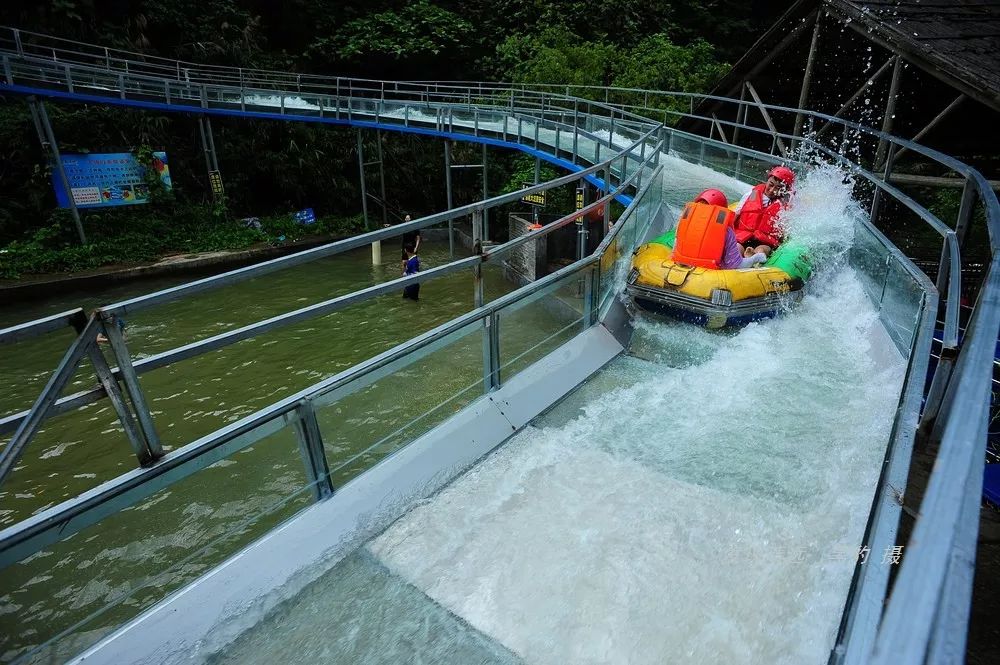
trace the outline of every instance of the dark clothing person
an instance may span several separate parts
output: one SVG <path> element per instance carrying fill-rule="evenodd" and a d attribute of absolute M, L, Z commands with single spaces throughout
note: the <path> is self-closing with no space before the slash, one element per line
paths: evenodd
<path fill-rule="evenodd" d="M 406 250 L 407 245 L 411 247 L 414 254 L 418 253 L 421 240 L 420 229 L 413 231 L 404 233 L 401 237 L 401 261 L 405 273 L 406 262 L 408 258 Z M 411 217 L 408 213 L 403 219 L 402 223 L 407 223 L 412 221 Z"/>
<path fill-rule="evenodd" d="M 408 245 L 403 249 L 406 260 L 404 266 L 404 275 L 413 275 L 420 271 L 420 261 L 414 250 L 413 245 Z M 403 294 L 403 299 L 411 299 L 415 301 L 419 299 L 419 294 L 420 284 L 414 284 L 404 287 Z"/>

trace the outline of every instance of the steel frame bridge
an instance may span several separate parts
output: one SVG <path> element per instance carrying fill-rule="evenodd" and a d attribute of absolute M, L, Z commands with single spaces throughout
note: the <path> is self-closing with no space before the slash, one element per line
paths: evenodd
<path fill-rule="evenodd" d="M 157 58 L 2 28 L 0 32 L 0 93 L 28 99 L 41 141 L 51 150 L 62 179 L 57 143 L 42 100 L 114 105 L 182 113 L 311 122 L 422 135 L 518 149 L 566 168 L 572 175 L 289 256 L 103 307 L 88 316 L 81 308 L 0 330 L 0 344 L 8 345 L 70 326 L 79 333 L 31 409 L 0 419 L 0 430 L 15 433 L 0 455 L 0 482 L 7 476 L 44 419 L 108 397 L 137 455 L 137 468 L 0 532 L 0 564 L 9 565 L 289 425 L 295 428 L 314 497 L 321 503 L 338 501 L 315 412 L 471 332 L 483 333 L 482 388 L 486 401 L 506 387 L 497 332 L 504 313 L 546 296 L 567 283 L 579 284 L 585 295 L 576 325 L 582 337 L 622 329 L 616 294 L 632 250 L 660 219 L 661 154 L 673 154 L 737 176 L 758 172 L 793 147 L 844 167 L 871 185 L 872 218 L 888 197 L 913 212 L 942 237 L 941 265 L 934 284 L 867 220 L 858 229 L 879 252 L 875 262 L 857 258 L 856 265 L 874 278 L 873 300 L 879 305 L 883 323 L 908 362 L 904 387 L 863 542 L 874 550 L 895 544 L 901 507 L 894 489 L 905 487 L 913 443 L 918 434 L 941 447 L 912 537 L 890 597 L 887 567 L 857 565 L 830 663 L 921 663 L 959 660 L 964 651 L 977 534 L 994 351 L 1000 320 L 1000 204 L 982 175 L 952 158 L 909 141 L 827 115 L 752 101 L 710 97 L 719 113 L 703 119 L 693 109 L 705 96 L 657 91 L 477 83 L 375 81 L 203 65 Z M 138 374 L 456 271 L 472 271 L 476 307 L 467 314 L 169 453 L 163 452 Z M 475 246 L 471 257 L 316 304 L 133 362 L 116 319 L 147 307 L 365 245 L 408 231 L 471 217 Z M 586 214 L 616 197 L 628 205 L 614 224 L 595 253 L 491 303 L 484 303 L 481 264 L 574 222 L 575 212 L 532 234 L 492 247 L 483 244 L 485 221 L 493 207 L 585 178 L 605 193 L 582 211 Z M 960 175 L 966 181 L 957 219 L 943 221 L 891 184 L 893 153 L 909 150 Z M 962 252 L 977 203 L 985 212 L 991 255 L 972 315 L 960 339 L 958 318 Z M 84 358 L 90 358 L 101 385 L 63 398 L 60 392 Z M 893 280 L 905 281 L 916 295 L 915 308 L 903 317 L 893 313 L 886 286 Z M 846 155 L 851 142 L 867 142 L 883 154 L 884 172 L 875 174 Z M 943 349 L 925 404 L 921 404 L 939 307 L 943 318 Z M 706 121 L 710 136 L 689 134 L 670 127 L 681 117 Z M 115 368 L 110 366 L 96 346 L 97 334 L 107 335 Z"/>

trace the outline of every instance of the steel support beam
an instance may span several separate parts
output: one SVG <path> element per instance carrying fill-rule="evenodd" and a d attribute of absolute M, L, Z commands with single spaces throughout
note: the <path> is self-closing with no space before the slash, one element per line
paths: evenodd
<path fill-rule="evenodd" d="M 451 151 L 450 140 L 445 139 L 444 144 L 445 173 L 446 183 L 447 205 L 447 210 L 452 210 L 453 206 L 453 194 L 451 174 Z M 453 261 L 454 257 L 454 225 L 453 220 L 449 218 L 448 223 L 449 251 L 449 256 Z"/>
<path fill-rule="evenodd" d="M 747 107 L 745 103 L 746 91 L 746 82 L 745 80 L 741 83 L 740 90 L 740 99 L 738 107 L 737 105 L 736 124 L 733 130 L 733 144 L 738 145 L 738 140 L 740 127 L 745 124 L 746 121 Z"/>
<path fill-rule="evenodd" d="M 900 82 L 902 73 L 903 63 L 902 58 L 897 55 L 894 62 L 892 76 L 888 93 L 881 131 L 885 134 L 890 134 L 893 129 L 896 104 L 899 93 Z M 883 165 L 885 159 L 886 141 L 880 138 L 876 152 L 874 163 L 874 168 L 877 169 Z"/>
<path fill-rule="evenodd" d="M 822 12 L 817 12 L 814 21 L 814 27 L 807 58 L 800 93 L 797 109 L 804 109 L 807 101 L 811 84 L 812 73 L 820 34 Z M 796 114 L 793 135 L 800 138 L 803 124 L 803 114 L 800 112 Z"/>
<path fill-rule="evenodd" d="M 894 62 L 894 58 L 890 57 L 877 71 L 862 84 L 859 88 L 833 115 L 833 117 L 840 118 L 866 91 L 871 86 L 883 75 Z M 830 121 L 826 121 L 822 127 L 817 132 L 815 137 L 817 140 L 833 126 Z"/>
<path fill-rule="evenodd" d="M 783 38 L 745 75 L 744 80 L 733 86 L 724 97 L 732 97 L 742 84 L 759 73 L 785 51 L 791 44 L 805 29 L 810 23 L 813 14 L 819 12 L 817 10 L 799 24 L 795 25 L 787 35 Z"/>
<path fill-rule="evenodd" d="M 206 169 L 206 174 L 210 175 L 213 169 L 209 146 L 207 140 L 207 134 L 205 128 L 205 117 L 199 114 L 198 118 L 199 130 Z"/>
<path fill-rule="evenodd" d="M 58 146 L 44 103 L 33 97 L 29 97 L 29 103 L 35 107 L 32 117 L 36 116 L 46 139 L 47 147 L 43 143 L 43 148 L 48 148 L 52 154 L 57 173 L 66 195 L 77 232 L 81 244 L 86 245 L 87 241 L 82 225 L 81 218 L 62 163 Z"/>
<path fill-rule="evenodd" d="M 489 198 L 488 191 L 488 176 L 487 153 L 487 146 L 484 142 L 482 146 L 482 197 L 484 202 Z M 490 238 L 489 231 L 489 208 L 483 210 L 483 241 L 488 243 Z"/>
<path fill-rule="evenodd" d="M 914 143 L 919 143 L 919 141 L 967 98 L 964 93 L 960 93 L 947 107 L 938 114 L 909 141 Z M 899 159 L 902 155 L 908 151 L 907 147 L 901 147 L 896 154 L 896 159 Z"/>
<path fill-rule="evenodd" d="M 82 358 L 87 355 L 91 346 L 96 343 L 96 337 L 100 324 L 96 317 L 91 316 L 84 328 L 67 350 L 53 374 L 26 416 L 22 421 L 11 439 L 0 453 L 0 486 L 2 484 L 22 455 L 26 446 L 37 432 L 49 410 L 56 401 L 67 383 L 75 373 Z"/>
<path fill-rule="evenodd" d="M 775 140 L 782 157 L 787 157 L 788 152 L 784 145 L 772 120 L 760 97 L 750 81 L 746 81 L 746 85 L 747 89 L 753 98 L 755 103 L 762 115 Z"/>
<path fill-rule="evenodd" d="M 357 147 L 359 171 L 362 205 L 362 209 L 365 227 L 366 231 L 370 229 L 370 225 L 368 213 L 367 196 L 366 182 L 364 162 L 364 153 L 362 135 L 360 127 L 357 131 Z"/>
<path fill-rule="evenodd" d="M 318 501 L 331 496 L 334 492 L 331 475 L 326 456 L 321 433 L 311 400 L 303 399 L 299 404 L 296 410 L 298 418 L 295 424 L 296 437 L 306 470 L 308 483 L 312 486 L 314 498 Z"/>
<path fill-rule="evenodd" d="M 712 114 L 713 124 L 714 128 L 718 131 L 722 141 L 725 143 L 730 143 L 724 131 L 724 130 L 715 113 Z"/>
<path fill-rule="evenodd" d="M 119 373 L 138 419 L 140 430 L 145 440 L 146 451 L 142 453 L 139 460 L 141 464 L 146 465 L 163 456 L 163 451 L 153 422 L 152 417 L 122 333 L 118 321 L 117 315 L 101 312 L 102 323 L 119 369 Z"/>
<path fill-rule="evenodd" d="M 385 176 L 383 155 L 382 138 L 381 131 L 376 130 L 377 156 L 379 171 L 380 192 L 382 209 L 382 218 L 383 226 L 388 225 L 387 198 L 386 197 Z"/>
<path fill-rule="evenodd" d="M 148 446 L 130 410 L 114 376 L 101 350 L 92 343 L 87 350 L 96 374 L 101 385 L 104 389 L 123 427 L 127 437 L 139 462 L 140 466 L 146 466 L 152 461 L 150 455 Z"/>
<path fill-rule="evenodd" d="M 208 139 L 208 143 L 211 159 L 212 169 L 216 171 L 220 171 L 214 139 L 214 135 L 211 124 L 210 117 L 206 115 L 204 119 L 205 128 Z"/>

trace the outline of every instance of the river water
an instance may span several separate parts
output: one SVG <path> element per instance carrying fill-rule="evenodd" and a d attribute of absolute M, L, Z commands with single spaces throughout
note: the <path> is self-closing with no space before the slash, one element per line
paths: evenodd
<path fill-rule="evenodd" d="M 0 585 L 0 661 L 10 661 L 30 647 L 67 630 L 71 631 L 54 653 L 67 656 L 266 531 L 312 501 L 293 431 L 287 429 L 4 571 Z M 472 309 L 473 283 L 471 270 L 423 283 L 418 303 L 389 295 L 140 375 L 165 450 L 172 450 Z M 317 413 L 336 485 L 342 484 L 482 393 L 482 346 L 478 332 Z M 397 244 L 385 242 L 382 265 L 372 266 L 368 247 L 158 306 L 127 317 L 126 339 L 134 358 L 140 358 L 399 276 Z M 46 422 L 0 491 L 0 526 L 7 526 L 136 467 L 135 459 L 110 406 L 103 400 Z M 568 307 L 539 302 L 516 312 L 502 324 L 501 344 L 507 360 L 522 356 L 504 371 L 513 373 L 573 334 L 564 328 L 574 317 L 574 290 L 566 289 Z M 68 333 L 57 333 L 7 349 L 0 358 L 0 375 L 13 378 L 0 389 L 0 413 L 9 414 L 29 407 L 72 338 Z M 81 306 L 88 308 L 175 285 L 177 279 L 139 283 L 92 294 L 75 294 L 2 310 L 1 326 Z M 447 243 L 424 242 L 421 252 L 424 268 L 448 263 Z M 515 287 L 492 266 L 484 273 L 488 301 Z M 95 384 L 92 372 L 81 369 L 68 393 Z"/>
<path fill-rule="evenodd" d="M 656 320 L 641 320 L 629 354 L 614 362 L 551 412 L 284 605 L 215 659 L 221 662 L 397 662 L 409 654 L 425 662 L 823 662 L 831 644 L 857 551 L 903 376 L 902 360 L 885 360 L 876 313 L 843 257 L 857 212 L 838 174 L 819 171 L 800 185 L 800 203 L 790 223 L 828 266 L 794 315 L 721 333 Z M 0 587 L 1 659 L 6 661 L 68 628 L 66 638 L 36 659 L 70 655 L 310 502 L 292 432 L 284 431 L 5 571 Z M 178 446 L 470 309 L 472 280 L 463 274 L 423 285 L 419 304 L 390 296 L 143 375 L 142 380 L 166 446 Z M 138 358 L 395 276 L 396 263 L 372 268 L 364 250 L 157 307 L 129 319 L 128 343 Z M 320 416 L 331 464 L 385 438 L 388 443 L 334 475 L 340 484 L 407 440 L 407 422 L 457 394 L 435 417 L 442 418 L 477 396 L 479 339 L 475 336 Z M 9 523 L 135 466 L 108 406 L 99 403 L 51 422 L 0 493 L 0 520 Z M 46 340 L 3 362 L 23 385 L 0 397 L 5 412 L 26 408 L 66 342 Z M 746 185 L 670 158 L 663 193 L 675 207 L 709 184 L 736 196 Z M 536 355 L 552 347 L 571 318 L 537 306 L 508 328 L 510 349 L 524 350 L 551 336 Z M 492 297 L 512 287 L 493 273 L 487 281 Z M 426 263 L 444 262 L 444 251 L 430 247 Z M 22 319 L 65 308 L 50 302 Z"/>

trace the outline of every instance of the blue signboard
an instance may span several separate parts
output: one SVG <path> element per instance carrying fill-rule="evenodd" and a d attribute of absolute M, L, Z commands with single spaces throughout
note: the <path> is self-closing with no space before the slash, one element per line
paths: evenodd
<path fill-rule="evenodd" d="M 316 217 L 312 208 L 308 208 L 303 210 L 293 213 L 293 218 L 299 223 L 305 225 L 309 225 L 316 222 Z"/>
<path fill-rule="evenodd" d="M 103 154 L 62 154 L 62 163 L 74 201 L 79 208 L 89 208 L 141 204 L 149 201 L 149 192 L 145 180 L 145 169 L 131 153 L 107 153 Z M 165 187 L 169 189 L 171 184 L 167 155 L 163 152 L 153 152 L 153 166 Z M 57 174 L 53 174 L 53 183 L 59 207 L 70 207 L 69 198 Z"/>

